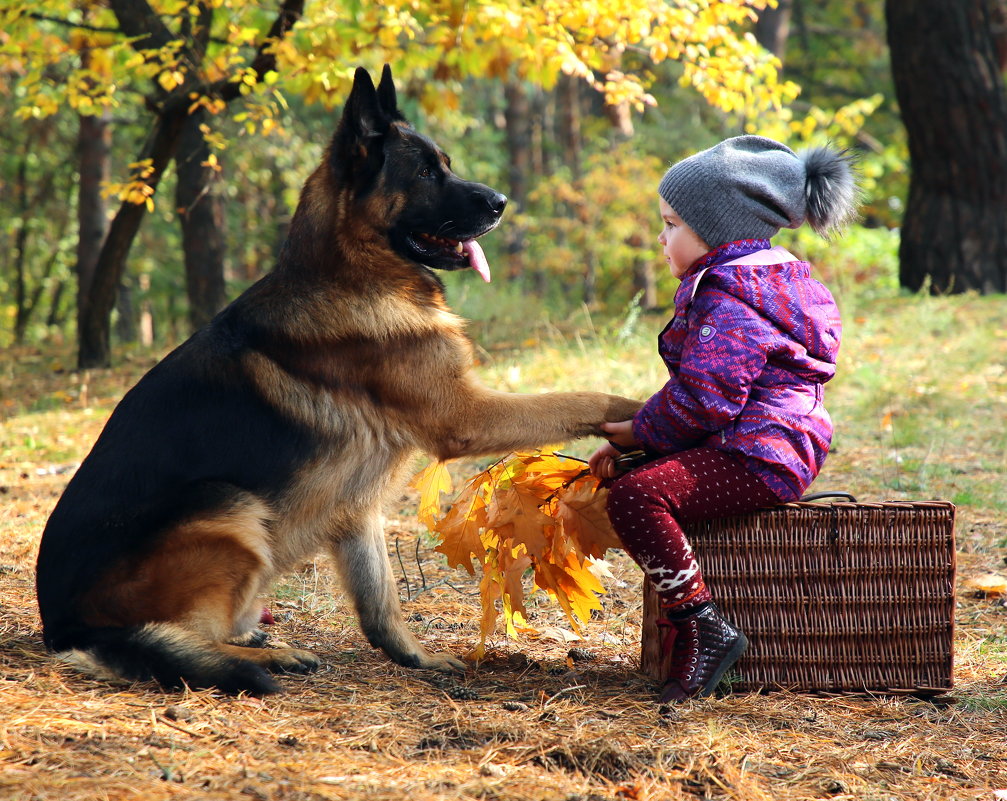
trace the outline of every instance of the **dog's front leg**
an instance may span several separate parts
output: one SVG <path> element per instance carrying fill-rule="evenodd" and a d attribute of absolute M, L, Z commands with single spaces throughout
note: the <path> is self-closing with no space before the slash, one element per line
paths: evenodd
<path fill-rule="evenodd" d="M 443 459 L 465 456 L 500 453 L 532 447 L 556 444 L 585 436 L 602 436 L 601 423 L 630 420 L 643 403 L 628 398 L 596 392 L 557 392 L 532 395 L 498 392 L 473 383 L 459 389 L 444 402 L 444 412 L 434 415 L 439 423 L 426 432 L 428 450 Z"/>
<path fill-rule="evenodd" d="M 372 646 L 382 649 L 394 662 L 407 667 L 416 667 L 451 672 L 465 671 L 466 665 L 452 655 L 445 653 L 432 654 L 426 650 L 408 628 L 403 618 L 396 585 L 387 552 L 380 513 L 374 512 L 361 521 L 354 529 L 342 534 L 334 541 L 332 548 L 344 586 L 352 598 L 362 630 Z"/>

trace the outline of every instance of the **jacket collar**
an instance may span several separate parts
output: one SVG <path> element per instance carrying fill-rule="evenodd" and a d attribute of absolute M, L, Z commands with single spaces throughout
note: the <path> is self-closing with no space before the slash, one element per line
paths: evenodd
<path fill-rule="evenodd" d="M 698 288 L 698 284 L 704 273 L 710 268 L 770 247 L 769 239 L 747 239 L 726 243 L 716 248 L 700 258 L 692 265 L 682 277 L 680 286 L 676 292 L 676 305 L 683 303 L 687 305 L 692 301 Z"/>
<path fill-rule="evenodd" d="M 745 239 L 726 243 L 712 250 L 700 258 L 691 266 L 683 277 L 683 281 L 698 272 L 717 265 L 748 255 L 757 251 L 769 249 L 771 245 L 769 239 Z"/>

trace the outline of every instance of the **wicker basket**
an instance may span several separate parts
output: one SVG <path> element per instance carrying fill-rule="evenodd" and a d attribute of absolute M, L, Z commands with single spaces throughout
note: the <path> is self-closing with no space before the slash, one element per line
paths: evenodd
<path fill-rule="evenodd" d="M 817 503 L 799 502 L 740 516 L 693 524 L 686 529 L 710 589 L 723 614 L 748 635 L 750 648 L 734 669 L 733 686 L 736 690 L 779 689 L 837 692 L 877 691 L 935 695 L 951 688 L 955 566 L 954 505 L 945 502 Z M 668 670 L 661 652 L 663 629 L 657 628 L 658 599 L 648 580 L 644 589 L 642 670 L 662 682 Z"/>

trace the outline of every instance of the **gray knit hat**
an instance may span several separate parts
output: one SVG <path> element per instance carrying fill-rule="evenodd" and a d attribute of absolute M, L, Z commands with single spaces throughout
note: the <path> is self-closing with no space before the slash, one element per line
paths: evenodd
<path fill-rule="evenodd" d="M 841 227 L 856 215 L 857 188 L 850 160 L 845 153 L 823 147 L 809 149 L 796 153 L 781 143 L 765 137 L 746 135 L 728 139 L 713 147 L 682 160 L 669 168 L 659 185 L 659 193 L 693 231 L 712 249 L 731 241 L 752 238 L 772 238 L 782 227 L 797 228 L 807 220 L 817 233 L 826 236 L 833 230 Z"/>

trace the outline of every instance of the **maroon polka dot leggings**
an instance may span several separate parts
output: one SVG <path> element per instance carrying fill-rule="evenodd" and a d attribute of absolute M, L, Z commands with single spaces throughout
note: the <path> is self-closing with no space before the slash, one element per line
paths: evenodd
<path fill-rule="evenodd" d="M 614 479 L 609 485 L 607 508 L 610 519 L 626 550 L 651 579 L 664 607 L 684 610 L 712 599 L 681 524 L 752 511 L 759 508 L 777 505 L 780 501 L 764 482 L 745 468 L 735 456 L 710 448 L 696 448 L 657 459 Z"/>

